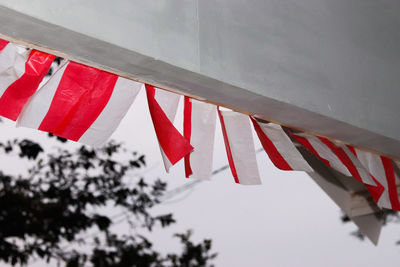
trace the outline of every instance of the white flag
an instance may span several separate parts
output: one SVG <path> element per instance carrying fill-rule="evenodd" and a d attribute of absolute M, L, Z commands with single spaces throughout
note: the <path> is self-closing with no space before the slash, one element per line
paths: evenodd
<path fill-rule="evenodd" d="M 307 162 L 296 148 L 292 141 L 283 130 L 281 126 L 273 123 L 263 123 L 255 120 L 254 118 L 250 117 L 252 121 L 257 134 L 262 145 L 264 149 L 273 163 L 276 167 L 282 170 L 292 170 L 299 171 L 312 172 L 313 170 Z"/>
<path fill-rule="evenodd" d="M 194 151 L 186 156 L 185 157 L 185 169 L 186 177 L 193 177 L 193 178 L 209 180 L 211 178 L 212 170 L 213 155 L 216 120 L 216 106 L 211 104 L 206 103 L 195 100 L 185 96 L 184 117 L 184 137 L 191 142 L 189 143 L 194 147 Z"/>
<path fill-rule="evenodd" d="M 255 152 L 251 128 L 248 116 L 243 114 L 231 111 L 222 111 L 218 110 L 218 112 L 224 137 L 225 145 L 231 170 L 236 183 L 247 185 L 254 185 L 261 184 Z"/>

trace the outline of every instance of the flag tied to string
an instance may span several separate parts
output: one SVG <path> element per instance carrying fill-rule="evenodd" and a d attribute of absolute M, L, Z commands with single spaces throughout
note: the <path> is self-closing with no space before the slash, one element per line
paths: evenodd
<path fill-rule="evenodd" d="M 46 81 L 43 81 L 56 56 L 46 53 L 21 47 L 0 39 L 0 116 L 16 121 L 18 126 L 28 127 L 51 133 L 67 139 L 94 146 L 102 146 L 115 130 L 140 91 L 144 87 L 146 92 L 149 110 L 154 127 L 166 171 L 182 159 L 186 177 L 209 180 L 212 175 L 212 165 L 217 114 L 219 118 L 228 161 L 234 181 L 239 184 L 248 185 L 261 184 L 253 138 L 253 129 L 266 153 L 274 165 L 282 171 L 295 171 L 314 172 L 308 160 L 303 157 L 298 148 L 300 146 L 329 168 L 362 184 L 380 208 L 400 210 L 400 205 L 396 183 L 399 179 L 396 172 L 398 162 L 394 163 L 390 158 L 348 145 L 340 144 L 320 136 L 294 131 L 276 124 L 262 121 L 237 112 L 219 109 L 214 105 L 184 96 L 183 127 L 182 134 L 174 125 L 180 99 L 180 95 L 124 78 L 108 72 L 65 59 Z"/>
<path fill-rule="evenodd" d="M 176 94 L 154 88 L 153 86 L 146 84 L 146 90 L 150 114 L 153 122 L 154 127 L 158 140 L 166 171 L 168 172 L 171 167 L 193 150 L 193 148 L 185 137 L 174 127 L 173 123 L 179 103 L 180 96 Z"/>
<path fill-rule="evenodd" d="M 185 174 L 188 179 L 190 177 L 199 179 L 210 180 L 212 173 L 212 167 L 214 144 L 216 121 L 216 106 L 211 104 L 202 102 L 186 97 L 185 96 L 184 109 L 184 136 L 192 146 L 196 148 L 192 153 L 186 155 L 184 160 L 185 166 Z"/>
<path fill-rule="evenodd" d="M 42 80 L 48 72 L 55 56 L 42 52 L 36 50 L 26 49 L 0 39 L 0 115 L 7 118 L 15 121 L 18 117 L 23 107 L 31 96 L 34 94 Z"/>
<path fill-rule="evenodd" d="M 236 183 L 247 185 L 254 185 L 261 184 L 261 181 L 258 170 L 255 152 L 250 123 L 247 115 L 231 111 L 222 111 L 218 109 L 219 116 L 225 144 L 229 164 L 233 176 Z"/>
<path fill-rule="evenodd" d="M 142 85 L 138 83 L 101 70 L 70 61 L 64 63 L 44 85 L 34 94 L 25 107 L 17 122 L 18 126 L 28 127 L 51 133 L 60 137 L 94 146 L 100 146 L 107 140 L 117 127 L 138 93 Z"/>

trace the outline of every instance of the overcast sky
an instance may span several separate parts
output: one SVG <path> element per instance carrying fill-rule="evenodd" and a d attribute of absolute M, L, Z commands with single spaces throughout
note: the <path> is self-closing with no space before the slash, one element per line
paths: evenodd
<path fill-rule="evenodd" d="M 194 239 L 212 238 L 214 249 L 219 255 L 215 262 L 217 266 L 325 266 L 399 266 L 400 254 L 400 246 L 396 246 L 395 242 L 400 239 L 400 224 L 384 227 L 377 248 L 367 240 L 362 242 L 349 234 L 356 229 L 352 223 L 344 224 L 340 221 L 341 211 L 306 174 L 299 172 L 288 172 L 280 171 L 273 166 L 266 154 L 262 152 L 257 155 L 260 172 L 263 184 L 259 186 L 246 186 L 235 184 L 229 169 L 213 177 L 213 181 L 200 183 L 191 191 L 178 196 L 157 207 L 154 212 L 173 212 L 178 222 L 168 230 L 156 229 L 152 236 L 157 249 L 166 252 L 179 248 L 178 241 L 171 238 L 173 233 L 190 229 L 194 229 Z M 159 177 L 168 181 L 170 190 L 189 182 L 185 177 L 182 162 L 173 167 L 170 174 L 165 173 L 159 149 L 147 107 L 144 90 L 142 90 L 129 112 L 114 135 L 114 139 L 125 142 L 128 147 L 146 155 L 148 167 L 145 177 L 149 179 Z M 44 140 L 44 133 L 29 129 L 13 128 L 13 123 L 6 122 L 2 127 L 2 140 L 13 137 L 38 138 Z M 217 126 L 214 160 L 214 169 L 227 165 L 227 160 L 220 129 L 218 121 Z M 175 124 L 181 128 L 182 122 L 182 104 L 180 106 Z M 119 232 L 129 231 L 126 226 L 120 226 Z M 2 157 L 4 167 L 10 164 Z M 256 148 L 260 147 L 259 141 L 255 139 Z M 37 263 L 33 266 L 43 266 L 43 263 Z"/>

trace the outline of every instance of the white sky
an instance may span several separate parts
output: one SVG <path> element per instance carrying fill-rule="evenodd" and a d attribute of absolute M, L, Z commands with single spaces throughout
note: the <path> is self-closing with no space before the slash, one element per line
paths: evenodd
<path fill-rule="evenodd" d="M 177 241 L 171 238 L 172 234 L 190 229 L 194 229 L 194 239 L 212 238 L 214 251 L 220 253 L 215 262 L 217 266 L 310 266 L 399 266 L 400 246 L 396 246 L 395 242 L 400 239 L 400 225 L 394 224 L 383 229 L 378 247 L 367 241 L 362 242 L 348 234 L 357 228 L 351 223 L 343 224 L 340 220 L 340 210 L 306 174 L 299 172 L 288 172 L 280 171 L 273 166 L 266 154 L 262 152 L 257 155 L 263 186 L 246 186 L 235 184 L 229 169 L 213 177 L 213 181 L 200 183 L 187 197 L 178 196 L 176 201 L 158 206 L 154 212 L 172 212 L 178 223 L 166 230 L 156 229 L 152 236 L 156 249 L 167 252 L 180 247 Z M 149 170 L 144 177 L 159 177 L 168 181 L 169 190 L 189 182 L 184 176 L 182 161 L 174 167 L 169 175 L 165 173 L 159 149 L 147 107 L 143 89 L 113 137 L 118 141 L 124 141 L 128 147 L 146 155 Z M 38 138 L 43 140 L 45 134 L 34 130 L 20 128 L 14 129 L 11 123 L 1 124 L 2 132 L 1 140 L 15 137 Z M 218 121 L 217 128 L 214 161 L 214 169 L 227 164 L 226 156 Z M 180 127 L 182 123 L 182 104 L 175 124 Z M 3 169 L 11 164 L 1 157 Z M 126 226 L 121 226 L 119 232 L 129 231 Z M 260 147 L 259 141 L 255 139 L 256 148 Z M 33 266 L 45 266 L 39 262 Z"/>

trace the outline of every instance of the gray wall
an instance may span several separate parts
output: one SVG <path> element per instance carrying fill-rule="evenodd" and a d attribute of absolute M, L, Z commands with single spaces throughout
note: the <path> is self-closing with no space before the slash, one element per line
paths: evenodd
<path fill-rule="evenodd" d="M 0 4 L 24 14 L 14 13 L 6 8 L 0 8 L 0 33 L 66 52 L 74 57 L 114 69 L 136 78 L 193 94 L 225 105 L 234 107 L 285 123 L 386 153 L 400 158 L 400 132 L 397 103 L 400 93 L 397 87 L 400 83 L 400 2 L 396 0 L 260 0 L 256 1 L 216 0 L 191 1 L 187 0 L 142 1 L 76 0 L 55 1 L 51 0 L 0 0 Z M 39 21 L 22 15 L 34 16 Z"/>

